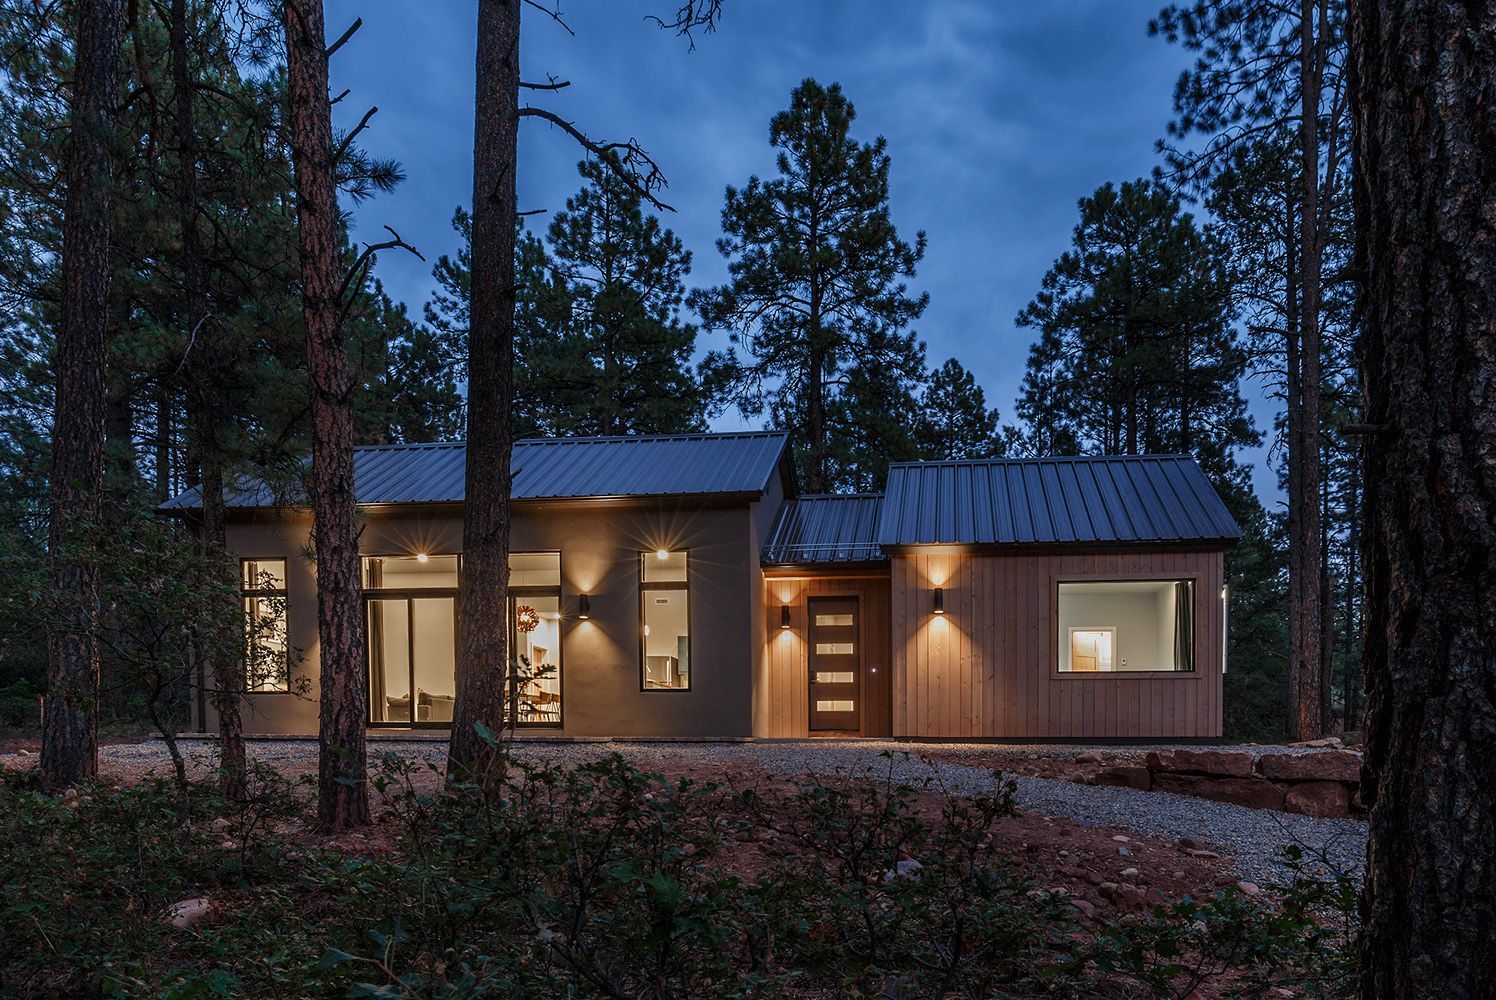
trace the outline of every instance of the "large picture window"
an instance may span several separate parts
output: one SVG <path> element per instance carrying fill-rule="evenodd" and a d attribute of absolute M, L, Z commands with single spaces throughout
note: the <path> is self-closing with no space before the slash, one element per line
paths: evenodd
<path fill-rule="evenodd" d="M 521 727 L 558 727 L 562 725 L 561 587 L 560 554 L 556 552 L 511 553 L 508 617 L 510 648 L 516 664 L 515 687 L 507 702 Z"/>
<path fill-rule="evenodd" d="M 1061 582 L 1058 592 L 1058 670 L 1063 673 L 1092 674 L 1165 671 L 1186 673 L 1195 670 L 1195 583 L 1191 580 Z"/>
<path fill-rule="evenodd" d="M 282 559 L 243 559 L 241 563 L 241 592 L 245 634 L 246 690 L 250 692 L 285 692 L 289 690 L 289 649 L 287 631 L 286 561 Z"/>
<path fill-rule="evenodd" d="M 688 555 L 686 551 L 660 550 L 640 554 L 641 640 L 641 687 L 645 690 L 690 690 L 690 633 Z"/>
<path fill-rule="evenodd" d="M 371 723 L 403 727 L 415 725 L 448 725 L 452 722 L 455 698 L 458 556 L 450 554 L 412 554 L 364 556 L 362 563 L 369 670 L 369 715 Z"/>

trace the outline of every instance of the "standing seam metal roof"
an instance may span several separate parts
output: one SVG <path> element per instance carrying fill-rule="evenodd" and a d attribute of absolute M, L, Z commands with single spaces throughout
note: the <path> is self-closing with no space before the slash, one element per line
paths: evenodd
<path fill-rule="evenodd" d="M 515 476 L 511 498 L 518 500 L 643 497 L 760 493 L 774 476 L 786 449 L 787 435 L 781 432 L 738 433 L 516 440 L 511 457 Z M 355 449 L 355 494 L 359 505 L 462 502 L 465 495 L 466 443 L 450 443 L 362 446 Z M 263 482 L 247 481 L 230 491 L 229 506 L 237 508 L 292 506 L 305 502 L 298 496 L 278 496 Z M 163 510 L 195 509 L 202 505 L 197 490 L 190 490 L 162 505 Z"/>
<path fill-rule="evenodd" d="M 877 529 L 883 497 L 877 494 L 825 494 L 805 496 L 783 503 L 763 550 L 762 562 L 774 564 L 787 564 L 872 561 L 885 558 L 877 541 Z"/>
<path fill-rule="evenodd" d="M 1240 530 L 1198 465 L 1186 455 L 1115 456 L 914 463 L 896 463 L 890 467 L 886 497 L 881 508 L 876 540 L 880 545 L 975 544 L 1187 543 L 1230 542 L 1240 537 Z"/>

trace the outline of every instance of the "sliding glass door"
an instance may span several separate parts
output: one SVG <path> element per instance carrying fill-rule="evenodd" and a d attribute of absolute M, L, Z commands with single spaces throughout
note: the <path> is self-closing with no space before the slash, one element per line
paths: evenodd
<path fill-rule="evenodd" d="M 424 595 L 372 596 L 366 599 L 370 682 L 370 721 L 374 724 L 400 725 L 451 724 L 455 695 L 456 595 Z"/>

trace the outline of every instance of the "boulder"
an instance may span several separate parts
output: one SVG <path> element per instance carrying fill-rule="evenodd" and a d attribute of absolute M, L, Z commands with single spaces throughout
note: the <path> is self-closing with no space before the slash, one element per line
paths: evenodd
<path fill-rule="evenodd" d="M 211 900 L 206 897 L 197 897 L 178 901 L 169 907 L 167 913 L 167 922 L 173 927 L 180 929 L 190 928 L 211 914 L 212 908 Z"/>
<path fill-rule="evenodd" d="M 1330 749 L 1301 754 L 1269 754 L 1261 756 L 1258 761 L 1258 770 L 1267 779 L 1279 781 L 1333 781 L 1354 784 L 1360 782 L 1361 754 L 1344 750 Z"/>
<path fill-rule="evenodd" d="M 1249 777 L 1253 775 L 1253 754 L 1243 751 L 1198 749 L 1175 749 L 1171 750 L 1150 751 L 1147 755 L 1147 768 L 1155 772 L 1192 773 L 1231 777 Z"/>
<path fill-rule="evenodd" d="M 1150 771 L 1146 767 L 1134 766 L 1113 766 L 1103 768 L 1092 776 L 1090 783 L 1095 785 L 1125 787 L 1129 787 L 1145 791 L 1150 790 L 1152 784 Z"/>
<path fill-rule="evenodd" d="M 1284 807 L 1287 811 L 1323 818 L 1348 816 L 1350 812 L 1350 791 L 1345 784 L 1335 781 L 1308 781 L 1291 785 L 1287 791 Z"/>
<path fill-rule="evenodd" d="M 1085 764 L 1092 764 L 1101 763 L 1103 758 L 1099 752 L 1089 750 L 1078 753 L 1074 759 L 1076 763 Z"/>
<path fill-rule="evenodd" d="M 1261 777 L 1219 777 L 1203 775 L 1158 772 L 1153 775 L 1153 787 L 1155 791 L 1171 792 L 1261 809 L 1283 809 L 1285 798 L 1283 790 Z"/>

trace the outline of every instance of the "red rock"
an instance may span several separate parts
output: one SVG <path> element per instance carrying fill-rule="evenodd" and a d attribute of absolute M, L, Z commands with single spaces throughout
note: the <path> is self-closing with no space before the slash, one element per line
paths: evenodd
<path fill-rule="evenodd" d="M 1074 759 L 1076 763 L 1083 764 L 1094 764 L 1102 762 L 1102 755 L 1096 751 L 1085 751 L 1076 755 Z"/>
<path fill-rule="evenodd" d="M 1325 750 L 1303 754 L 1270 754 L 1261 756 L 1258 761 L 1258 770 L 1266 778 L 1279 781 L 1333 781 L 1354 784 L 1360 783 L 1361 754 L 1343 750 Z"/>
<path fill-rule="evenodd" d="M 1145 791 L 1150 790 L 1152 784 L 1150 771 L 1146 767 L 1132 766 L 1113 766 L 1101 769 L 1092 776 L 1091 784 L 1106 786 L 1129 787 Z"/>
<path fill-rule="evenodd" d="M 1172 750 L 1150 751 L 1147 756 L 1147 766 L 1151 771 L 1193 773 L 1233 777 L 1250 777 L 1253 773 L 1253 754 L 1243 751 L 1178 749 Z"/>
<path fill-rule="evenodd" d="M 1290 786 L 1286 795 L 1284 807 L 1288 811 L 1318 817 L 1342 817 L 1350 815 L 1350 792 L 1345 784 L 1333 781 L 1307 781 Z"/>
<path fill-rule="evenodd" d="M 1284 791 L 1262 777 L 1224 777 L 1158 772 L 1153 775 L 1153 787 L 1155 791 L 1171 792 L 1262 809 L 1282 809 L 1284 804 Z"/>

